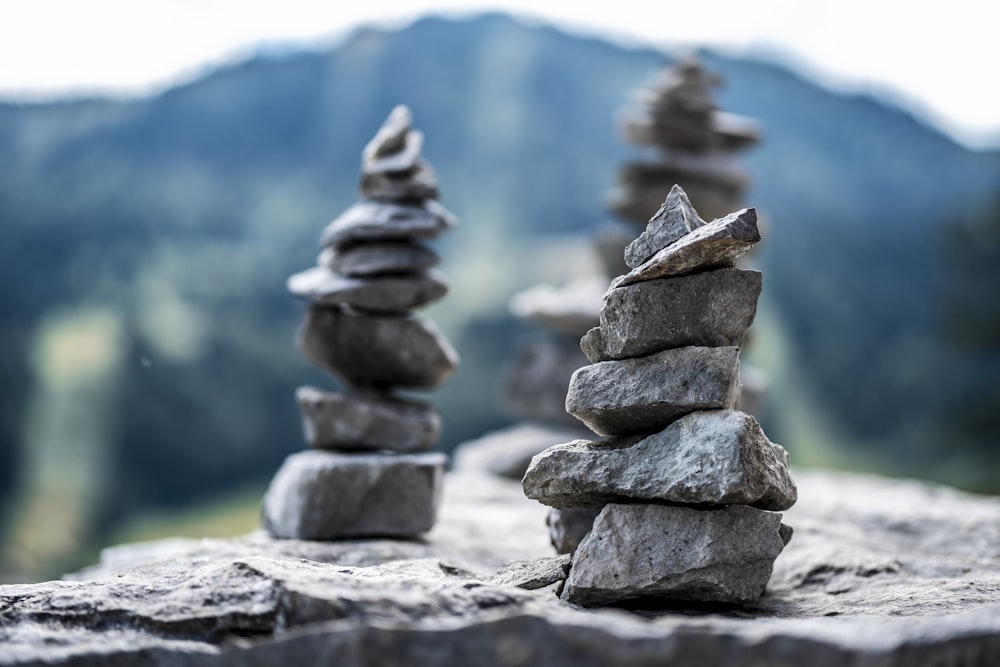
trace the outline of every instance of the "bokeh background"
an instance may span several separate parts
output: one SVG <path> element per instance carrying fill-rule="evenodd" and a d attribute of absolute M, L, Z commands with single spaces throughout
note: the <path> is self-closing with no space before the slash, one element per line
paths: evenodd
<path fill-rule="evenodd" d="M 285 292 L 285 277 L 314 263 L 322 227 L 354 201 L 361 149 L 395 104 L 409 104 L 442 187 L 442 202 L 462 220 L 459 229 L 437 243 L 454 288 L 448 298 L 428 310 L 464 359 L 454 379 L 430 397 L 444 416 L 444 450 L 512 422 L 500 402 L 503 367 L 530 326 L 509 315 L 508 300 L 520 289 L 542 282 L 560 284 L 596 270 L 590 238 L 609 218 L 606 199 L 620 164 L 638 153 L 622 139 L 615 118 L 637 88 L 696 44 L 624 38 L 620 33 L 499 13 L 412 17 L 340 29 L 334 39 L 246 48 L 138 92 L 9 89 L 0 109 L 0 582 L 47 578 L 92 561 L 104 544 L 169 535 L 230 535 L 254 528 L 261 493 L 285 455 L 304 447 L 293 394 L 298 384 L 336 385 L 303 360 L 291 342 L 304 307 Z M 752 182 L 745 200 L 767 216 L 767 233 L 755 259 L 766 282 L 749 355 L 771 382 L 761 417 L 769 437 L 789 448 L 794 463 L 918 477 L 985 493 L 1000 492 L 1000 140 L 908 98 L 895 89 L 836 84 L 787 52 L 733 51 L 715 46 L 698 50 L 703 63 L 726 79 L 716 98 L 721 108 L 758 119 L 764 138 L 743 160 Z M 942 46 L 940 77 L 976 77 L 986 63 L 954 60 Z M 192 23 L 192 37 L 211 43 L 213 31 Z M 995 86 L 985 112 L 1000 112 Z M 821 30 L 803 18 L 799 31 Z"/>

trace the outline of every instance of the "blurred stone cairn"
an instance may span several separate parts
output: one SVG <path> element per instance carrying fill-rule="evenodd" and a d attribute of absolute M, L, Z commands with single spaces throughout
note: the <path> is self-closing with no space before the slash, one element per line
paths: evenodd
<path fill-rule="evenodd" d="M 647 227 L 624 251 L 629 271 L 613 280 L 604 298 L 599 325 L 584 335 L 580 346 L 591 363 L 572 374 L 565 409 L 606 440 L 578 440 L 549 448 L 534 458 L 522 481 L 526 496 L 558 509 L 550 519 L 554 544 L 560 553 L 574 552 L 562 598 L 587 607 L 645 598 L 732 604 L 753 602 L 763 594 L 774 560 L 792 535 L 777 511 L 789 508 L 797 498 L 784 449 L 768 440 L 754 417 L 733 409 L 737 398 L 740 346 L 755 314 L 762 283 L 760 272 L 734 268 L 735 260 L 760 239 L 755 209 L 744 209 L 708 223 L 699 217 L 681 187 L 675 186 Z M 559 519 L 565 510 L 576 516 L 574 522 Z"/>
<path fill-rule="evenodd" d="M 423 133 L 412 130 L 410 109 L 398 105 L 363 152 L 360 192 L 363 199 L 330 223 L 322 233 L 318 266 L 289 277 L 288 290 L 309 302 L 308 312 L 299 332 L 298 346 L 310 361 L 341 380 L 347 389 L 341 394 L 304 386 L 296 391 L 309 450 L 290 455 L 274 477 L 263 501 L 263 524 L 274 537 L 321 540 L 369 536 L 412 537 L 430 530 L 435 521 L 447 456 L 432 451 L 440 438 L 440 417 L 429 403 L 395 395 L 395 389 L 430 390 L 451 376 L 459 357 L 433 322 L 410 311 L 443 298 L 449 288 L 444 276 L 433 269 L 440 257 L 420 240 L 433 238 L 457 225 L 454 216 L 435 201 L 438 195 L 436 174 L 421 157 Z"/>

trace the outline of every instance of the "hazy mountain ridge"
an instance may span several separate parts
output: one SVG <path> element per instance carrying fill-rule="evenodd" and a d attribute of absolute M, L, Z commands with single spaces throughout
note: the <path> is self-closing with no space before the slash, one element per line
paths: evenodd
<path fill-rule="evenodd" d="M 427 137 L 425 154 L 440 175 L 443 203 L 460 217 L 463 226 L 441 245 L 455 291 L 435 312 L 465 359 L 456 379 L 434 398 L 445 414 L 447 447 L 505 421 L 494 401 L 498 369 L 522 328 L 501 307 L 510 292 L 535 280 L 573 273 L 550 254 L 538 255 L 544 237 L 572 232 L 587 234 L 608 217 L 603 204 L 622 160 L 640 153 L 619 139 L 615 113 L 666 61 L 665 55 L 519 23 L 499 14 L 463 20 L 423 19 L 396 33 L 363 28 L 329 51 L 256 57 L 147 99 L 0 105 L 0 215 L 3 225 L 0 341 L 10 353 L 2 358 L 0 470 L 13 471 L 16 453 L 27 456 L 23 410 L 39 397 L 38 337 L 58 309 L 106 308 L 125 332 L 114 382 L 116 400 L 110 435 L 115 466 L 102 512 L 114 518 L 135 507 L 188 500 L 215 492 L 237 478 L 264 479 L 286 453 L 302 447 L 291 391 L 302 382 L 329 383 L 303 361 L 290 342 L 302 309 L 284 291 L 285 276 L 314 262 L 322 225 L 353 202 L 360 150 L 393 105 L 405 101 Z M 744 159 L 754 182 L 746 201 L 767 214 L 769 229 L 759 260 L 765 273 L 765 305 L 787 331 L 800 373 L 845 432 L 904 451 L 913 435 L 937 419 L 934 380 L 950 367 L 936 327 L 945 268 L 937 252 L 949 227 L 1000 190 L 1000 152 L 971 152 L 903 111 L 866 96 L 838 96 L 774 64 L 705 53 L 702 57 L 727 80 L 718 98 L 723 109 L 760 119 L 766 139 Z"/>

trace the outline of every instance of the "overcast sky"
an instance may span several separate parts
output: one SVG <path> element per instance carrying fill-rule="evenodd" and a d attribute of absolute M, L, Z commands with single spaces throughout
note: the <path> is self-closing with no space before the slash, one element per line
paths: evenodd
<path fill-rule="evenodd" d="M 149 91 L 190 76 L 208 65 L 246 55 L 260 42 L 319 41 L 328 43 L 360 23 L 402 25 L 425 12 L 465 14 L 495 8 L 561 25 L 574 31 L 608 36 L 616 40 L 670 49 L 698 45 L 722 47 L 734 52 L 775 53 L 796 59 L 799 70 L 841 90 L 885 89 L 896 100 L 970 145 L 1000 146 L 1000 45 L 996 3 L 986 0 L 951 0 L 946 3 L 920 3 L 891 0 L 841 0 L 837 2 L 778 0 L 655 0 L 574 1 L 534 0 L 414 2 L 395 0 L 9 0 L 0 14 L 0 97 L 37 97 L 82 92 Z"/>

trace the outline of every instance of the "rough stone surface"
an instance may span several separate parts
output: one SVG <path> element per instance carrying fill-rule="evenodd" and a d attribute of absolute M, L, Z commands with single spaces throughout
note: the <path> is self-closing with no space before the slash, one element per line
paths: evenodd
<path fill-rule="evenodd" d="M 566 397 L 571 377 L 576 370 L 587 365 L 588 361 L 580 349 L 577 339 L 572 337 L 539 335 L 524 339 L 505 369 L 504 388 L 504 404 L 509 413 L 521 419 L 542 421 L 574 428 L 580 427 L 580 422 L 566 411 Z"/>
<path fill-rule="evenodd" d="M 570 335 L 578 338 L 597 324 L 602 304 L 602 297 L 606 289 L 607 281 L 602 277 L 593 277 L 585 279 L 580 279 L 560 288 L 549 285 L 537 285 L 515 295 L 511 300 L 510 309 L 513 314 L 549 330 Z"/>
<path fill-rule="evenodd" d="M 549 530 L 550 542 L 558 554 L 570 554 L 576 550 L 582 540 L 590 531 L 594 521 L 602 508 L 569 508 L 565 509 L 551 509 L 546 518 L 546 524 Z"/>
<path fill-rule="evenodd" d="M 684 276 L 646 281 L 608 291 L 600 317 L 600 326 L 587 332 L 579 345 L 591 362 L 648 355 L 665 349 L 688 346 L 742 346 L 744 337 L 755 316 L 763 279 L 759 272 L 727 268 Z"/>
<path fill-rule="evenodd" d="M 391 172 L 363 173 L 359 187 L 359 194 L 368 199 L 399 202 L 404 201 L 418 202 L 437 198 L 439 193 L 437 176 L 431 166 L 425 160 L 419 160 L 414 168 L 407 172 Z"/>
<path fill-rule="evenodd" d="M 431 389 L 441 384 L 451 375 L 458 363 L 457 352 L 429 319 L 420 317 L 373 317 L 344 313 L 332 308 L 314 306 L 309 309 L 299 333 L 299 346 L 308 359 L 356 388 L 380 388 L 401 387 L 419 389 Z"/>
<path fill-rule="evenodd" d="M 625 248 L 625 263 L 631 268 L 636 268 L 663 248 L 673 243 L 695 229 L 706 224 L 698 215 L 682 188 L 675 184 L 671 189 L 665 201 L 650 220 L 645 230 Z"/>
<path fill-rule="evenodd" d="M 444 297 L 450 286 L 444 274 L 434 270 L 406 275 L 372 276 L 357 278 L 341 275 L 323 267 L 314 267 L 288 277 L 287 286 L 291 293 L 314 303 L 327 305 L 344 304 L 369 312 L 403 312 L 430 304 Z"/>
<path fill-rule="evenodd" d="M 429 531 L 434 523 L 440 498 L 446 455 L 439 453 L 402 455 L 346 454 L 315 450 L 308 450 L 290 455 L 275 475 L 263 501 L 262 518 L 265 529 L 276 538 L 324 540 L 348 537 L 414 537 Z"/>
<path fill-rule="evenodd" d="M 612 288 L 633 284 L 637 282 L 733 265 L 736 259 L 745 253 L 760 239 L 755 208 L 741 210 L 701 226 L 672 244 L 660 250 L 645 262 L 628 273 L 615 279 L 612 283 Z"/>
<path fill-rule="evenodd" d="M 362 153 L 362 169 L 364 173 L 406 172 L 415 168 L 419 159 L 423 143 L 423 133 L 412 129 L 412 114 L 406 105 L 397 105 L 392 110 L 376 134 L 365 147 Z"/>
<path fill-rule="evenodd" d="M 608 504 L 594 521 L 593 527 L 574 553 L 572 567 L 561 596 L 566 600 L 586 606 L 605 605 L 638 598 L 656 598 L 728 604 L 742 604 L 756 601 L 762 596 L 772 572 L 772 564 L 785 545 L 779 530 L 782 515 L 739 505 L 710 510 L 647 504 Z"/>
<path fill-rule="evenodd" d="M 546 508 L 523 497 L 519 485 L 490 475 L 449 474 L 437 525 L 423 540 L 350 540 L 327 542 L 270 539 L 261 533 L 235 539 L 177 539 L 105 549 L 99 565 L 69 580 L 0 587 L 0 665 L 170 665 L 183 666 L 337 664 L 345 667 L 407 664 L 499 667 L 549 665 L 554 667 L 715 665 L 726 667 L 753 665 L 848 667 L 994 666 L 1000 657 L 1000 499 L 969 496 L 921 482 L 795 470 L 801 499 L 785 516 L 796 528 L 795 538 L 778 557 L 765 595 L 756 603 L 737 608 L 699 609 L 691 615 L 681 606 L 649 607 L 633 612 L 604 608 L 585 610 L 560 602 L 549 588 L 530 591 L 489 583 L 505 561 L 538 559 L 552 554 L 542 527 Z"/>
<path fill-rule="evenodd" d="M 523 487 L 527 496 L 555 508 L 593 507 L 598 508 L 610 503 L 655 502 L 695 505 L 749 505 L 768 510 L 787 510 L 797 500 L 796 488 L 789 474 L 787 454 L 783 448 L 769 441 L 753 416 L 731 410 L 695 411 L 677 420 L 658 433 L 642 438 L 634 436 L 595 442 L 580 440 L 555 446 L 537 455 L 523 478 Z"/>
<path fill-rule="evenodd" d="M 581 368 L 573 374 L 566 398 L 566 410 L 600 435 L 623 435 L 660 430 L 683 415 L 696 410 L 733 409 L 738 391 L 739 350 L 735 347 L 685 347 L 660 352 L 649 356 L 597 363 Z"/>
<path fill-rule="evenodd" d="M 491 579 L 491 583 L 533 590 L 546 587 L 566 579 L 569 570 L 570 562 L 569 554 L 524 561 L 512 561 L 508 563 Z"/>
<path fill-rule="evenodd" d="M 440 263 L 440 257 L 435 251 L 417 242 L 399 241 L 358 243 L 340 247 L 326 247 L 320 254 L 316 264 L 332 271 L 351 277 L 363 277 L 390 274 L 411 274 L 429 269 Z"/>
<path fill-rule="evenodd" d="M 364 201 L 355 204 L 326 226 L 321 236 L 321 246 L 338 245 L 351 242 L 409 240 L 416 238 L 433 238 L 456 226 L 457 222 L 454 216 L 433 199 L 417 204 L 401 204 L 384 202 Z"/>
<path fill-rule="evenodd" d="M 483 471 L 513 480 L 520 481 L 534 456 L 551 446 L 580 438 L 589 431 L 577 422 L 577 429 L 566 426 L 527 422 L 522 422 L 507 428 L 487 434 L 476 439 L 459 444 L 453 453 L 453 469 Z"/>
<path fill-rule="evenodd" d="M 437 445 L 441 431 L 441 418 L 431 405 L 421 401 L 391 397 L 378 393 L 361 393 L 345 394 L 325 391 L 304 385 L 295 392 L 302 417 L 305 439 L 309 446 L 319 449 L 334 449 L 344 451 L 361 451 L 382 450 L 406 453 L 425 451 Z"/>

